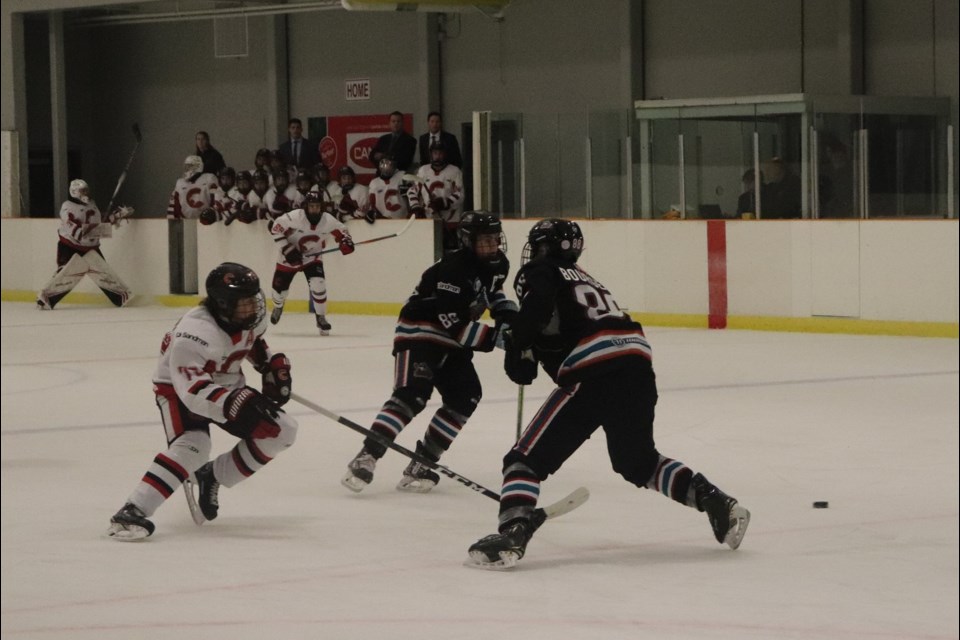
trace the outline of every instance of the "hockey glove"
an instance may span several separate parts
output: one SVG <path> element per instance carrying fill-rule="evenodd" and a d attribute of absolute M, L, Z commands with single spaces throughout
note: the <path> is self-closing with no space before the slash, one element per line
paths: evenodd
<path fill-rule="evenodd" d="M 344 236 L 342 240 L 340 240 L 339 245 L 340 252 L 344 255 L 347 255 L 355 251 L 355 244 L 350 236 Z"/>
<path fill-rule="evenodd" d="M 359 207 L 359 205 L 347 195 L 344 195 L 340 203 L 339 207 L 342 211 L 346 213 L 351 214 L 356 211 Z"/>
<path fill-rule="evenodd" d="M 257 220 L 257 209 L 244 205 L 239 211 L 236 217 L 239 221 L 244 223 L 249 224 Z"/>
<path fill-rule="evenodd" d="M 224 405 L 225 422 L 222 427 L 231 434 L 244 439 L 256 439 L 275 438 L 280 434 L 280 428 L 276 421 L 278 414 L 278 408 L 270 399 L 250 387 L 243 387 L 230 393 Z"/>
<path fill-rule="evenodd" d="M 291 363 L 284 353 L 278 353 L 271 358 L 268 364 L 268 370 L 262 374 L 262 394 L 280 406 L 289 401 L 292 386 Z"/>
<path fill-rule="evenodd" d="M 409 213 L 413 215 L 418 219 L 425 218 L 425 209 L 421 206 L 414 206 L 409 209 Z"/>
<path fill-rule="evenodd" d="M 529 385 L 536 379 L 538 371 L 538 364 L 531 349 L 523 350 L 510 347 L 508 338 L 505 354 L 504 368 L 510 380 L 519 385 Z"/>
<path fill-rule="evenodd" d="M 294 247 L 288 245 L 288 247 L 283 251 L 283 255 L 286 262 L 292 265 L 297 265 L 302 263 L 302 256 L 301 252 Z"/>
<path fill-rule="evenodd" d="M 439 213 L 447 209 L 447 203 L 445 198 L 441 198 L 437 197 L 430 200 L 430 206 L 434 212 Z"/>
<path fill-rule="evenodd" d="M 217 216 L 216 211 L 212 208 L 209 207 L 202 210 L 199 216 L 199 222 L 204 225 L 210 225 L 214 224 L 217 220 Z"/>
<path fill-rule="evenodd" d="M 365 221 L 369 224 L 374 224 L 378 213 L 376 209 L 370 209 L 365 213 L 364 217 Z"/>

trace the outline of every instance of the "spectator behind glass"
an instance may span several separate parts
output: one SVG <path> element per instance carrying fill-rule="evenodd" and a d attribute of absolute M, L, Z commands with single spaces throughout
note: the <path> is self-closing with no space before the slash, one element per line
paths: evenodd
<path fill-rule="evenodd" d="M 774 219 L 801 218 L 802 194 L 801 180 L 781 158 L 775 156 L 767 164 L 767 176 L 769 181 L 764 183 L 761 202 L 762 210 L 761 215 L 763 219 Z"/>
<path fill-rule="evenodd" d="M 446 153 L 446 162 L 462 170 L 462 160 L 460 148 L 456 136 L 444 130 L 441 116 L 439 112 L 433 111 L 428 114 L 428 131 L 419 137 L 419 148 L 420 166 L 426 165 L 432 162 L 430 151 L 430 146 L 435 143 L 439 143 L 444 146 Z"/>
<path fill-rule="evenodd" d="M 389 156 L 393 159 L 396 169 L 402 173 L 408 171 L 413 164 L 418 141 L 403 129 L 403 114 L 396 110 L 390 114 L 389 121 L 390 133 L 381 136 L 370 154 L 370 158 L 373 165 L 379 167 L 379 163 L 384 157 Z"/>
<path fill-rule="evenodd" d="M 280 145 L 278 154 L 285 164 L 300 168 L 311 169 L 319 160 L 317 144 L 307 138 L 303 137 L 303 128 L 301 120 L 297 118 L 291 118 L 288 122 L 288 129 L 289 139 Z"/>
<path fill-rule="evenodd" d="M 195 136 L 196 150 L 196 155 L 200 157 L 203 162 L 203 169 L 204 173 L 211 173 L 218 176 L 219 171 L 226 166 L 224 159 L 220 152 L 211 145 L 209 134 L 205 131 L 198 131 Z"/>
<path fill-rule="evenodd" d="M 738 218 L 748 219 L 752 219 L 756 218 L 757 206 L 757 198 L 755 174 L 754 169 L 750 168 L 742 175 L 743 191 L 738 199 L 737 209 L 736 213 Z M 763 216 L 767 217 L 768 198 L 767 190 L 764 185 L 761 189 L 761 204 L 763 208 Z M 764 177 L 763 171 L 760 175 L 761 184 L 763 183 Z"/>

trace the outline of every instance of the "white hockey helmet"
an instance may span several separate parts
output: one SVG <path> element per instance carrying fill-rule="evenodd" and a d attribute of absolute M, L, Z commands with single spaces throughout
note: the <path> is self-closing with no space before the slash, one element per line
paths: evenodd
<path fill-rule="evenodd" d="M 203 162 L 200 156 L 194 155 L 190 155 L 185 158 L 184 165 L 184 170 L 186 175 L 189 176 L 203 171 Z"/>
<path fill-rule="evenodd" d="M 89 193 L 89 187 L 85 180 L 79 179 L 75 179 L 70 182 L 69 189 L 69 196 L 74 199 L 83 202 L 84 204 L 88 204 L 90 200 Z"/>

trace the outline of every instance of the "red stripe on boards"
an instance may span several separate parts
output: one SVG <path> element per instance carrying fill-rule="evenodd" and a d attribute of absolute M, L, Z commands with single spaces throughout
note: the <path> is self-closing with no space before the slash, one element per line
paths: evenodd
<path fill-rule="evenodd" d="M 719 220 L 707 221 L 708 280 L 709 300 L 708 327 L 712 329 L 724 329 L 727 325 L 728 302 L 727 291 L 727 270 L 725 221 Z"/>

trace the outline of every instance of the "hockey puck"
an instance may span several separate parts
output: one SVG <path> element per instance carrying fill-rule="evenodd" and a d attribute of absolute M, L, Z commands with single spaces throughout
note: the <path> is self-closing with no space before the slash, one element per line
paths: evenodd
<path fill-rule="evenodd" d="M 817 501 L 813 502 L 813 507 L 817 509 L 825 509 L 829 507 L 829 503 L 826 501 Z"/>

